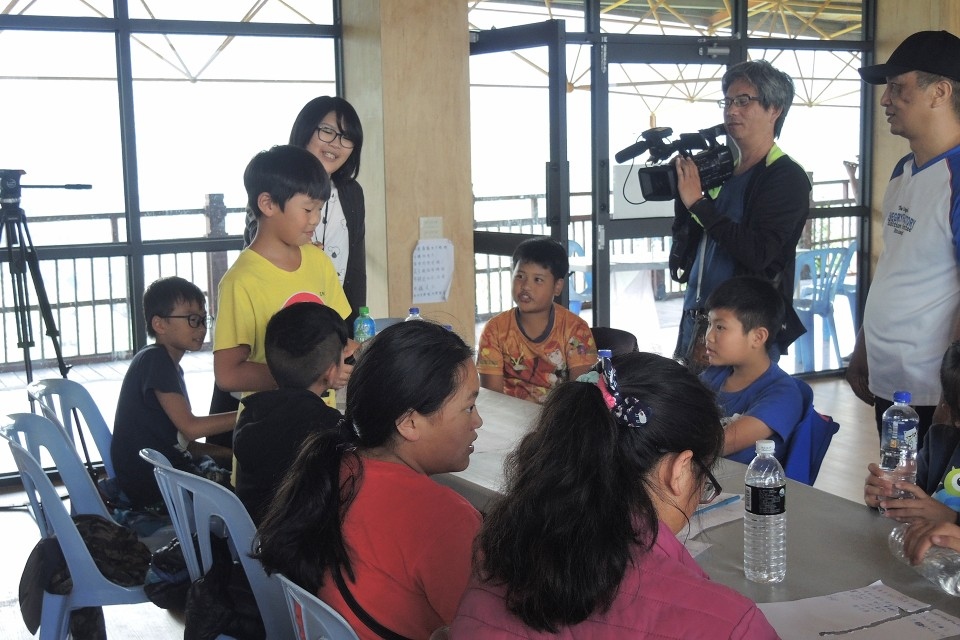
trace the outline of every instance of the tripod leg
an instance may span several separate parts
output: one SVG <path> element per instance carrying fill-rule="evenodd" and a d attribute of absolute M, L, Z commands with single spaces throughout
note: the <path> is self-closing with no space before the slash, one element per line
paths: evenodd
<path fill-rule="evenodd" d="M 8 263 L 11 276 L 11 288 L 13 293 L 15 322 L 19 348 L 23 349 L 25 372 L 28 383 L 32 381 L 33 377 L 32 361 L 30 355 L 30 349 L 34 344 L 32 333 L 32 325 L 29 312 L 29 299 L 25 277 L 26 263 L 24 252 L 23 238 L 18 216 L 9 217 L 5 211 L 0 229 L 5 229 L 7 234 L 6 240 Z"/>
<path fill-rule="evenodd" d="M 46 330 L 46 335 L 50 337 L 58 364 L 61 377 L 66 377 L 71 365 L 66 364 L 62 352 L 60 340 L 60 333 L 56 326 L 52 310 L 40 270 L 39 261 L 27 232 L 27 237 L 29 244 L 25 256 L 33 281 L 38 301 L 38 305 Z"/>

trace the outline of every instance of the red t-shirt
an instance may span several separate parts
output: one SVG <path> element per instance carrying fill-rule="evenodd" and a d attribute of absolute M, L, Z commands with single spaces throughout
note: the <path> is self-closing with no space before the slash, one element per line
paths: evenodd
<path fill-rule="evenodd" d="M 381 625 L 409 638 L 427 638 L 435 629 L 451 623 L 470 576 L 472 545 L 481 523 L 480 514 L 460 495 L 402 464 L 363 459 L 363 479 L 356 498 L 346 514 L 343 530 L 357 581 L 353 584 L 345 577 L 346 584 L 356 601 Z M 351 625 L 361 639 L 380 640 L 348 608 L 331 577 L 327 576 L 318 594 L 321 599 L 340 613 Z"/>

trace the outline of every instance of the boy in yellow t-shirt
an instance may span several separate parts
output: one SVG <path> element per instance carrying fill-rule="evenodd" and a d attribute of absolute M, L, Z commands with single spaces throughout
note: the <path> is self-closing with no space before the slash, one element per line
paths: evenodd
<path fill-rule="evenodd" d="M 561 245 L 549 237 L 528 239 L 519 244 L 513 255 L 513 297 L 516 307 L 491 318 L 483 330 L 479 344 L 477 365 L 482 387 L 541 404 L 551 389 L 562 381 L 574 379 L 589 370 L 597 360 L 596 346 L 590 327 L 580 317 L 553 301 L 562 292 L 569 266 L 567 254 Z"/>
<path fill-rule="evenodd" d="M 320 220 L 321 209 L 330 192 L 330 181 L 320 161 L 305 149 L 288 145 L 280 145 L 259 153 L 249 163 L 244 173 L 244 183 L 248 197 L 248 206 L 258 218 L 258 230 L 255 238 L 223 276 L 219 286 L 219 301 L 214 334 L 214 372 L 217 386 L 225 391 L 249 393 L 277 388 L 276 384 L 267 366 L 264 345 L 267 322 L 280 309 L 295 302 L 314 301 L 329 306 L 345 319 L 351 310 L 331 260 L 324 252 L 311 243 L 313 232 Z M 341 368 L 341 382 L 345 384 L 353 367 L 348 365 Z"/>

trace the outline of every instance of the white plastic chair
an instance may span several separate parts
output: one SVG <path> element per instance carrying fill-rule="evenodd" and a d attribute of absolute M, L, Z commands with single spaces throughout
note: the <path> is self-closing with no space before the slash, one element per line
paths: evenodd
<path fill-rule="evenodd" d="M 299 640 L 314 640 L 322 638 L 328 640 L 359 640 L 357 635 L 342 616 L 316 596 L 307 591 L 282 574 L 276 574 L 282 586 L 290 619 Z"/>
<path fill-rule="evenodd" d="M 30 413 L 17 413 L 0 417 L 0 436 L 22 447 L 40 464 L 41 458 L 41 449 L 45 449 L 50 457 L 60 476 L 69 496 L 72 513 L 95 514 L 111 520 L 111 515 L 72 443 L 60 426 L 43 416 Z M 43 537 L 51 535 L 46 522 L 38 517 L 37 523 Z"/>
<path fill-rule="evenodd" d="M 256 529 L 246 509 L 234 493 L 210 480 L 173 468 L 162 454 L 150 449 L 143 449 L 140 453 L 141 457 L 152 464 L 159 487 L 181 545 L 191 580 L 197 580 L 208 572 L 213 564 L 214 554 L 210 538 L 212 534 L 229 538 L 247 577 L 262 617 L 268 640 L 286 640 L 293 637 L 293 627 L 287 614 L 281 584 L 276 577 L 267 576 L 258 560 L 250 556 Z"/>
<path fill-rule="evenodd" d="M 26 389 L 31 400 L 38 402 L 44 415 L 62 427 L 76 446 L 77 440 L 74 435 L 74 427 L 78 432 L 82 427 L 73 411 L 76 410 L 90 433 L 99 452 L 108 477 L 114 478 L 115 474 L 110 455 L 112 437 L 112 433 L 98 407 L 92 397 L 83 385 L 77 382 L 63 378 L 51 378 L 32 382 Z"/>
<path fill-rule="evenodd" d="M 54 594 L 44 591 L 43 596 L 39 634 L 40 640 L 64 640 L 68 635 L 70 612 L 80 608 L 122 604 L 135 604 L 149 601 L 142 586 L 124 587 L 111 582 L 100 572 L 54 486 L 44 471 L 39 461 L 13 438 L 7 438 L 14 461 L 20 473 L 31 508 L 38 522 L 44 522 L 41 528 L 56 536 L 66 562 L 73 584 L 71 592 L 65 595 Z M 44 420 L 41 416 L 30 414 L 19 414 Z"/>

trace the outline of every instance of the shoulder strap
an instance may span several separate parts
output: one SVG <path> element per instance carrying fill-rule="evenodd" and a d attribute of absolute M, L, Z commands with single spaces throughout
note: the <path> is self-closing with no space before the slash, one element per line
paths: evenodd
<path fill-rule="evenodd" d="M 364 624 L 377 635 L 386 640 L 409 640 L 409 639 L 388 629 L 375 620 L 371 615 L 364 610 L 354 598 L 345 583 L 339 567 L 333 572 L 333 576 L 339 591 L 344 600 L 351 610 L 358 618 Z"/>

